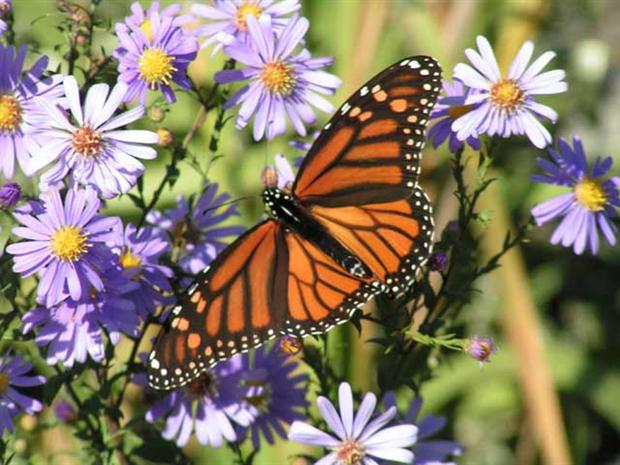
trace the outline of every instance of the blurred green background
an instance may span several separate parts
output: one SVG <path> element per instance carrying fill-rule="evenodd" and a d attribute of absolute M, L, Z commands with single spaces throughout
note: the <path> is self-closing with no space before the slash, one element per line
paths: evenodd
<path fill-rule="evenodd" d="M 479 282 L 480 293 L 455 321 L 460 336 L 479 334 L 494 336 L 501 350 L 483 370 L 461 354 L 444 354 L 434 380 L 423 386 L 424 411 L 447 416 L 449 423 L 439 436 L 459 440 L 467 449 L 457 463 L 474 465 L 551 463 L 540 450 L 562 446 L 562 431 L 546 431 L 538 409 L 548 401 L 536 395 L 537 362 L 547 361 L 557 393 L 571 458 L 574 464 L 620 464 L 620 254 L 618 248 L 603 247 L 598 256 L 575 257 L 570 250 L 549 245 L 550 226 L 535 230 L 504 268 Z M 464 48 L 473 47 L 476 34 L 483 34 L 492 42 L 504 71 L 525 38 L 535 41 L 537 55 L 549 49 L 559 54 L 550 67 L 566 69 L 569 93 L 542 99 L 561 115 L 552 132 L 561 137 L 581 136 L 589 156 L 610 155 L 620 162 L 620 2 L 613 0 L 436 1 L 306 0 L 302 12 L 311 22 L 306 44 L 315 56 L 330 55 L 337 57 L 333 70 L 345 83 L 332 100 L 337 106 L 349 93 L 379 70 L 406 55 L 429 54 L 439 57 L 448 78 L 455 63 L 464 60 Z M 493 222 L 486 232 L 490 251 L 499 239 L 502 225 L 524 221 L 533 205 L 560 192 L 531 182 L 536 157 L 545 155 L 520 138 L 501 142 L 495 166 L 498 182 L 486 201 Z M 276 152 L 298 156 L 288 144 L 294 133 L 270 142 L 253 143 L 249 131 L 238 132 L 230 122 L 223 132 L 218 152 L 221 156 L 209 175 L 234 197 L 260 194 L 260 171 Z M 17 43 L 37 43 L 41 52 L 50 55 L 52 68 L 62 60 L 64 36 L 55 28 L 59 19 L 53 0 L 15 0 Z M 426 149 L 422 183 L 434 201 L 439 230 L 455 213 L 447 151 Z M 376 384 L 375 366 L 365 359 L 374 354 L 374 347 L 362 342 L 371 336 L 363 331 L 361 339 L 347 326 L 337 329 L 338 348 L 348 355 L 340 369 L 357 389 L 372 389 Z M 199 109 L 196 100 L 179 93 L 179 101 L 160 125 L 144 122 L 145 127 L 166 127 L 182 139 Z M 99 17 L 109 18 L 111 28 L 96 30 L 95 42 L 110 53 L 117 44 L 111 27 L 129 13 L 130 0 L 102 0 Z M 200 188 L 201 179 L 191 167 L 181 164 L 181 180 L 172 191 L 165 190 L 159 208 L 172 207 L 177 194 L 192 194 Z M 203 51 L 189 72 L 200 85 L 212 86 L 213 74 L 223 65 L 223 57 Z M 186 451 L 199 463 L 230 464 L 230 453 L 204 447 L 192 440 Z M 256 464 L 290 463 L 290 454 L 304 449 L 283 443 L 260 453 Z M 62 449 L 69 432 L 58 428 L 41 437 L 41 455 Z M 145 191 L 150 192 L 163 174 L 168 154 L 146 164 Z M 196 157 L 206 156 L 214 115 L 189 145 Z M 258 199 L 240 204 L 241 221 L 251 226 L 263 211 Z M 137 213 L 128 198 L 109 203 L 109 213 L 133 218 Z M 529 350 L 532 335 L 541 330 L 545 351 Z M 520 335 L 518 316 L 522 312 L 536 316 Z M 541 447 L 541 438 L 559 438 L 560 443 Z M 70 463 L 70 457 L 60 455 L 54 463 Z M 321 124 L 329 115 L 320 115 Z M 191 2 L 183 1 L 185 11 Z"/>

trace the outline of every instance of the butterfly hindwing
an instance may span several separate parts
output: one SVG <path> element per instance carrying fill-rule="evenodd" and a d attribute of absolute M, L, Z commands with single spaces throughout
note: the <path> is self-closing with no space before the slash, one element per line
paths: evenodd
<path fill-rule="evenodd" d="M 300 336 L 325 332 L 336 324 L 346 321 L 356 309 L 372 297 L 379 289 L 378 283 L 368 280 L 359 279 L 344 271 L 338 264 L 315 245 L 292 231 L 287 231 L 285 235 L 289 258 L 289 267 L 287 283 L 287 298 L 290 318 L 284 324 L 283 333 Z"/>
<path fill-rule="evenodd" d="M 308 208 L 313 215 L 333 237 L 343 244 L 369 267 L 376 279 L 385 286 L 385 292 L 393 296 L 403 293 L 413 282 L 418 270 L 428 257 L 432 249 L 433 231 L 432 207 L 422 188 L 416 187 L 411 195 L 403 199 L 382 203 L 372 203 L 341 207 L 325 207 L 321 205 L 314 205 Z"/>

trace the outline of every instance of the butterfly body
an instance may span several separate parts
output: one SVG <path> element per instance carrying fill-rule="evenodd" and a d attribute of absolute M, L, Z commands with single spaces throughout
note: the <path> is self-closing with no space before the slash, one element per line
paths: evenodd
<path fill-rule="evenodd" d="M 353 254 L 343 245 L 330 235 L 326 228 L 311 216 L 294 196 L 276 188 L 263 190 L 263 198 L 271 216 L 287 228 L 294 231 L 319 248 L 324 252 L 346 271 L 357 278 L 371 278 L 372 274 L 368 267 L 357 257 Z"/>
<path fill-rule="evenodd" d="M 304 160 L 290 190 L 264 189 L 263 198 L 271 217 L 249 230 L 218 255 L 209 268 L 196 277 L 196 282 L 180 300 L 156 342 L 147 363 L 149 384 L 156 389 L 172 389 L 187 385 L 219 361 L 253 348 L 276 336 L 320 334 L 349 319 L 358 308 L 381 291 L 392 297 L 408 291 L 431 252 L 434 230 L 431 203 L 418 183 L 425 127 L 441 86 L 441 69 L 434 59 L 422 55 L 404 59 L 387 68 L 365 84 L 344 103 L 320 133 Z"/>

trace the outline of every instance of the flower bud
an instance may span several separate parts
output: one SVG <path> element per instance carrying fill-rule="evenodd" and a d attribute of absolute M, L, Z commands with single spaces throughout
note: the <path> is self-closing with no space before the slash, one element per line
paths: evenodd
<path fill-rule="evenodd" d="M 164 128 L 157 128 L 156 132 L 159 137 L 159 139 L 157 145 L 161 147 L 170 147 L 174 145 L 174 137 L 172 133 L 168 130 Z"/>
<path fill-rule="evenodd" d="M 5 209 L 11 208 L 20 200 L 21 196 L 21 187 L 16 183 L 7 183 L 0 187 L 0 208 Z"/>
<path fill-rule="evenodd" d="M 263 185 L 267 188 L 272 189 L 277 188 L 278 182 L 278 176 L 276 168 L 272 165 L 267 165 L 263 170 L 261 174 L 261 180 Z"/>
<path fill-rule="evenodd" d="M 479 361 L 481 366 L 485 363 L 489 362 L 491 355 L 497 352 L 497 348 L 494 344 L 492 339 L 490 338 L 474 335 L 468 342 L 465 347 L 465 349 L 470 356 L 475 359 Z"/>
<path fill-rule="evenodd" d="M 452 220 L 446 226 L 443 232 L 443 236 L 448 239 L 454 241 L 458 240 L 461 234 L 461 229 L 458 221 Z"/>
<path fill-rule="evenodd" d="M 166 112 L 165 108 L 159 105 L 154 105 L 150 107 L 149 107 L 147 111 L 147 115 L 150 120 L 156 123 L 160 123 L 161 122 L 165 119 L 166 113 Z"/>
<path fill-rule="evenodd" d="M 11 2 L 6 0 L 0 0 L 0 18 L 7 16 L 11 8 Z"/>
<path fill-rule="evenodd" d="M 437 250 L 431 254 L 428 260 L 427 264 L 430 270 L 442 273 L 446 271 L 449 263 L 448 258 L 445 252 L 441 250 Z"/>
<path fill-rule="evenodd" d="M 67 401 L 62 399 L 54 404 L 53 409 L 55 415 L 58 420 L 65 423 L 69 423 L 73 422 L 76 418 L 76 412 L 72 405 Z"/>
<path fill-rule="evenodd" d="M 287 335 L 282 337 L 279 341 L 279 349 L 283 354 L 288 355 L 295 355 L 300 352 L 303 346 L 301 338 L 293 336 Z"/>

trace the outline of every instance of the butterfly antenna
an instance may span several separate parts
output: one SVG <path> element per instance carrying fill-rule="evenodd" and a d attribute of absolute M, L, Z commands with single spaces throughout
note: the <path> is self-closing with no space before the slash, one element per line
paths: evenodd
<path fill-rule="evenodd" d="M 203 210 L 202 213 L 204 215 L 214 210 L 216 210 L 220 208 L 246 200 L 256 199 L 259 196 L 253 195 L 255 196 L 247 196 L 241 197 L 224 202 L 214 206 L 212 206 Z"/>

